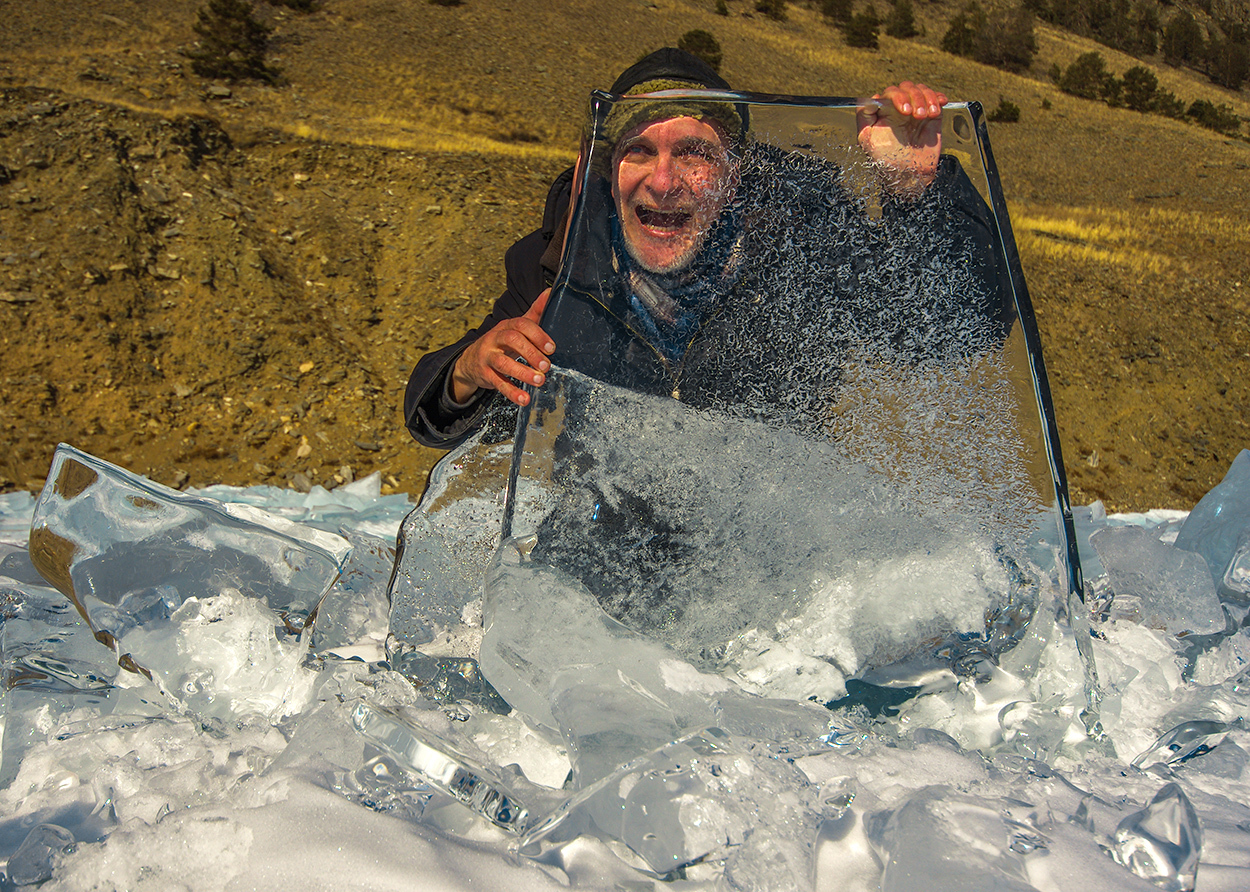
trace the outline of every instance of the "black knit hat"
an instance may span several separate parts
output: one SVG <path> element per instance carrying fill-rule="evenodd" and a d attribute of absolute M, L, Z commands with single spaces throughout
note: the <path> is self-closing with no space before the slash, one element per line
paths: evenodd
<path fill-rule="evenodd" d="M 612 148 L 623 135 L 639 123 L 660 118 L 686 116 L 715 121 L 732 141 L 738 140 L 746 129 L 747 107 L 724 101 L 685 98 L 622 102 L 612 108 L 598 133 L 599 145 L 595 152 L 594 171 L 610 179 Z M 613 84 L 610 92 L 623 96 L 674 90 L 732 91 L 731 87 L 708 64 L 686 51 L 666 46 L 649 54 L 624 71 Z"/>
<path fill-rule="evenodd" d="M 620 95 L 627 93 L 633 88 L 647 81 L 672 80 L 688 82 L 691 87 L 727 91 L 733 90 L 729 84 L 704 61 L 686 51 L 671 47 L 664 47 L 647 55 L 624 71 L 611 86 L 609 92 Z"/>

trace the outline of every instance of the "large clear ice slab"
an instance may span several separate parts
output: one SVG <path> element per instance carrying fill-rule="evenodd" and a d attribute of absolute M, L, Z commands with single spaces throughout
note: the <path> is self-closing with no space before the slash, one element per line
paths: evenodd
<path fill-rule="evenodd" d="M 740 96 L 732 116 L 751 130 L 726 150 L 731 187 L 684 270 L 656 274 L 632 253 L 607 178 L 612 116 L 659 116 L 666 98 L 624 99 L 595 94 L 597 128 L 579 179 L 564 261 L 542 323 L 558 345 L 547 383 L 521 412 L 497 570 L 487 578 L 482 666 L 487 678 L 517 710 L 575 740 L 581 736 L 556 710 L 575 686 L 557 682 L 566 667 L 592 666 L 601 697 L 638 720 L 614 722 L 619 758 L 698 723 L 639 664 L 677 661 L 738 691 L 821 703 L 841 700 L 849 677 L 906 659 L 944 663 L 964 674 L 1019 642 L 1038 603 L 1060 590 L 1079 597 L 1079 571 L 1040 348 L 985 141 L 973 109 L 949 108 L 942 136 L 945 154 L 932 187 L 915 201 L 883 192 L 856 145 L 853 103 Z M 655 696 L 677 715 L 644 714 L 625 704 Z M 650 642 L 663 646 L 667 657 L 648 657 Z M 700 99 L 673 95 L 674 108 Z"/>
<path fill-rule="evenodd" d="M 97 640 L 115 650 L 123 666 L 153 678 L 167 696 L 206 717 L 225 718 L 254 711 L 279 717 L 308 688 L 299 666 L 308 642 L 299 640 L 338 575 L 351 547 L 341 536 L 300 525 L 246 505 L 230 505 L 168 489 L 62 444 L 56 451 L 47 483 L 35 507 L 30 536 L 30 559 L 44 577 L 71 600 Z"/>

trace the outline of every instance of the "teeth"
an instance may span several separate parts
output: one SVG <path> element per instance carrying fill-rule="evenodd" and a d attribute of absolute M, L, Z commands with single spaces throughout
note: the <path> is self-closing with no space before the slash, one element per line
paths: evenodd
<path fill-rule="evenodd" d="M 688 212 L 679 210 L 665 211 L 640 207 L 636 210 L 638 218 L 644 225 L 659 228 L 670 228 L 677 229 L 685 227 L 692 215 Z"/>

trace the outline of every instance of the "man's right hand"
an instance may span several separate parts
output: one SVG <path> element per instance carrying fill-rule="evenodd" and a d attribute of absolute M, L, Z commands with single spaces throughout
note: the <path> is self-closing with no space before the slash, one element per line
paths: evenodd
<path fill-rule="evenodd" d="M 520 382 L 540 386 L 545 383 L 545 372 L 552 367 L 547 357 L 555 351 L 555 344 L 538 324 L 550 295 L 550 289 L 545 289 L 524 316 L 502 321 L 472 344 L 459 356 L 452 371 L 452 389 L 457 402 L 465 403 L 480 389 L 497 390 L 507 399 L 519 406 L 525 406 L 529 401 L 529 394 L 514 382 Z"/>

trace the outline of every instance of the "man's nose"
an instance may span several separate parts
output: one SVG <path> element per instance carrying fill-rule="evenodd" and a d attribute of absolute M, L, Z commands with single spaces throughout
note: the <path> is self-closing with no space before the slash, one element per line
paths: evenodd
<path fill-rule="evenodd" d="M 682 186 L 681 171 L 675 158 L 669 154 L 660 154 L 656 159 L 656 163 L 649 178 L 651 189 L 656 192 L 666 194 L 679 190 Z"/>

